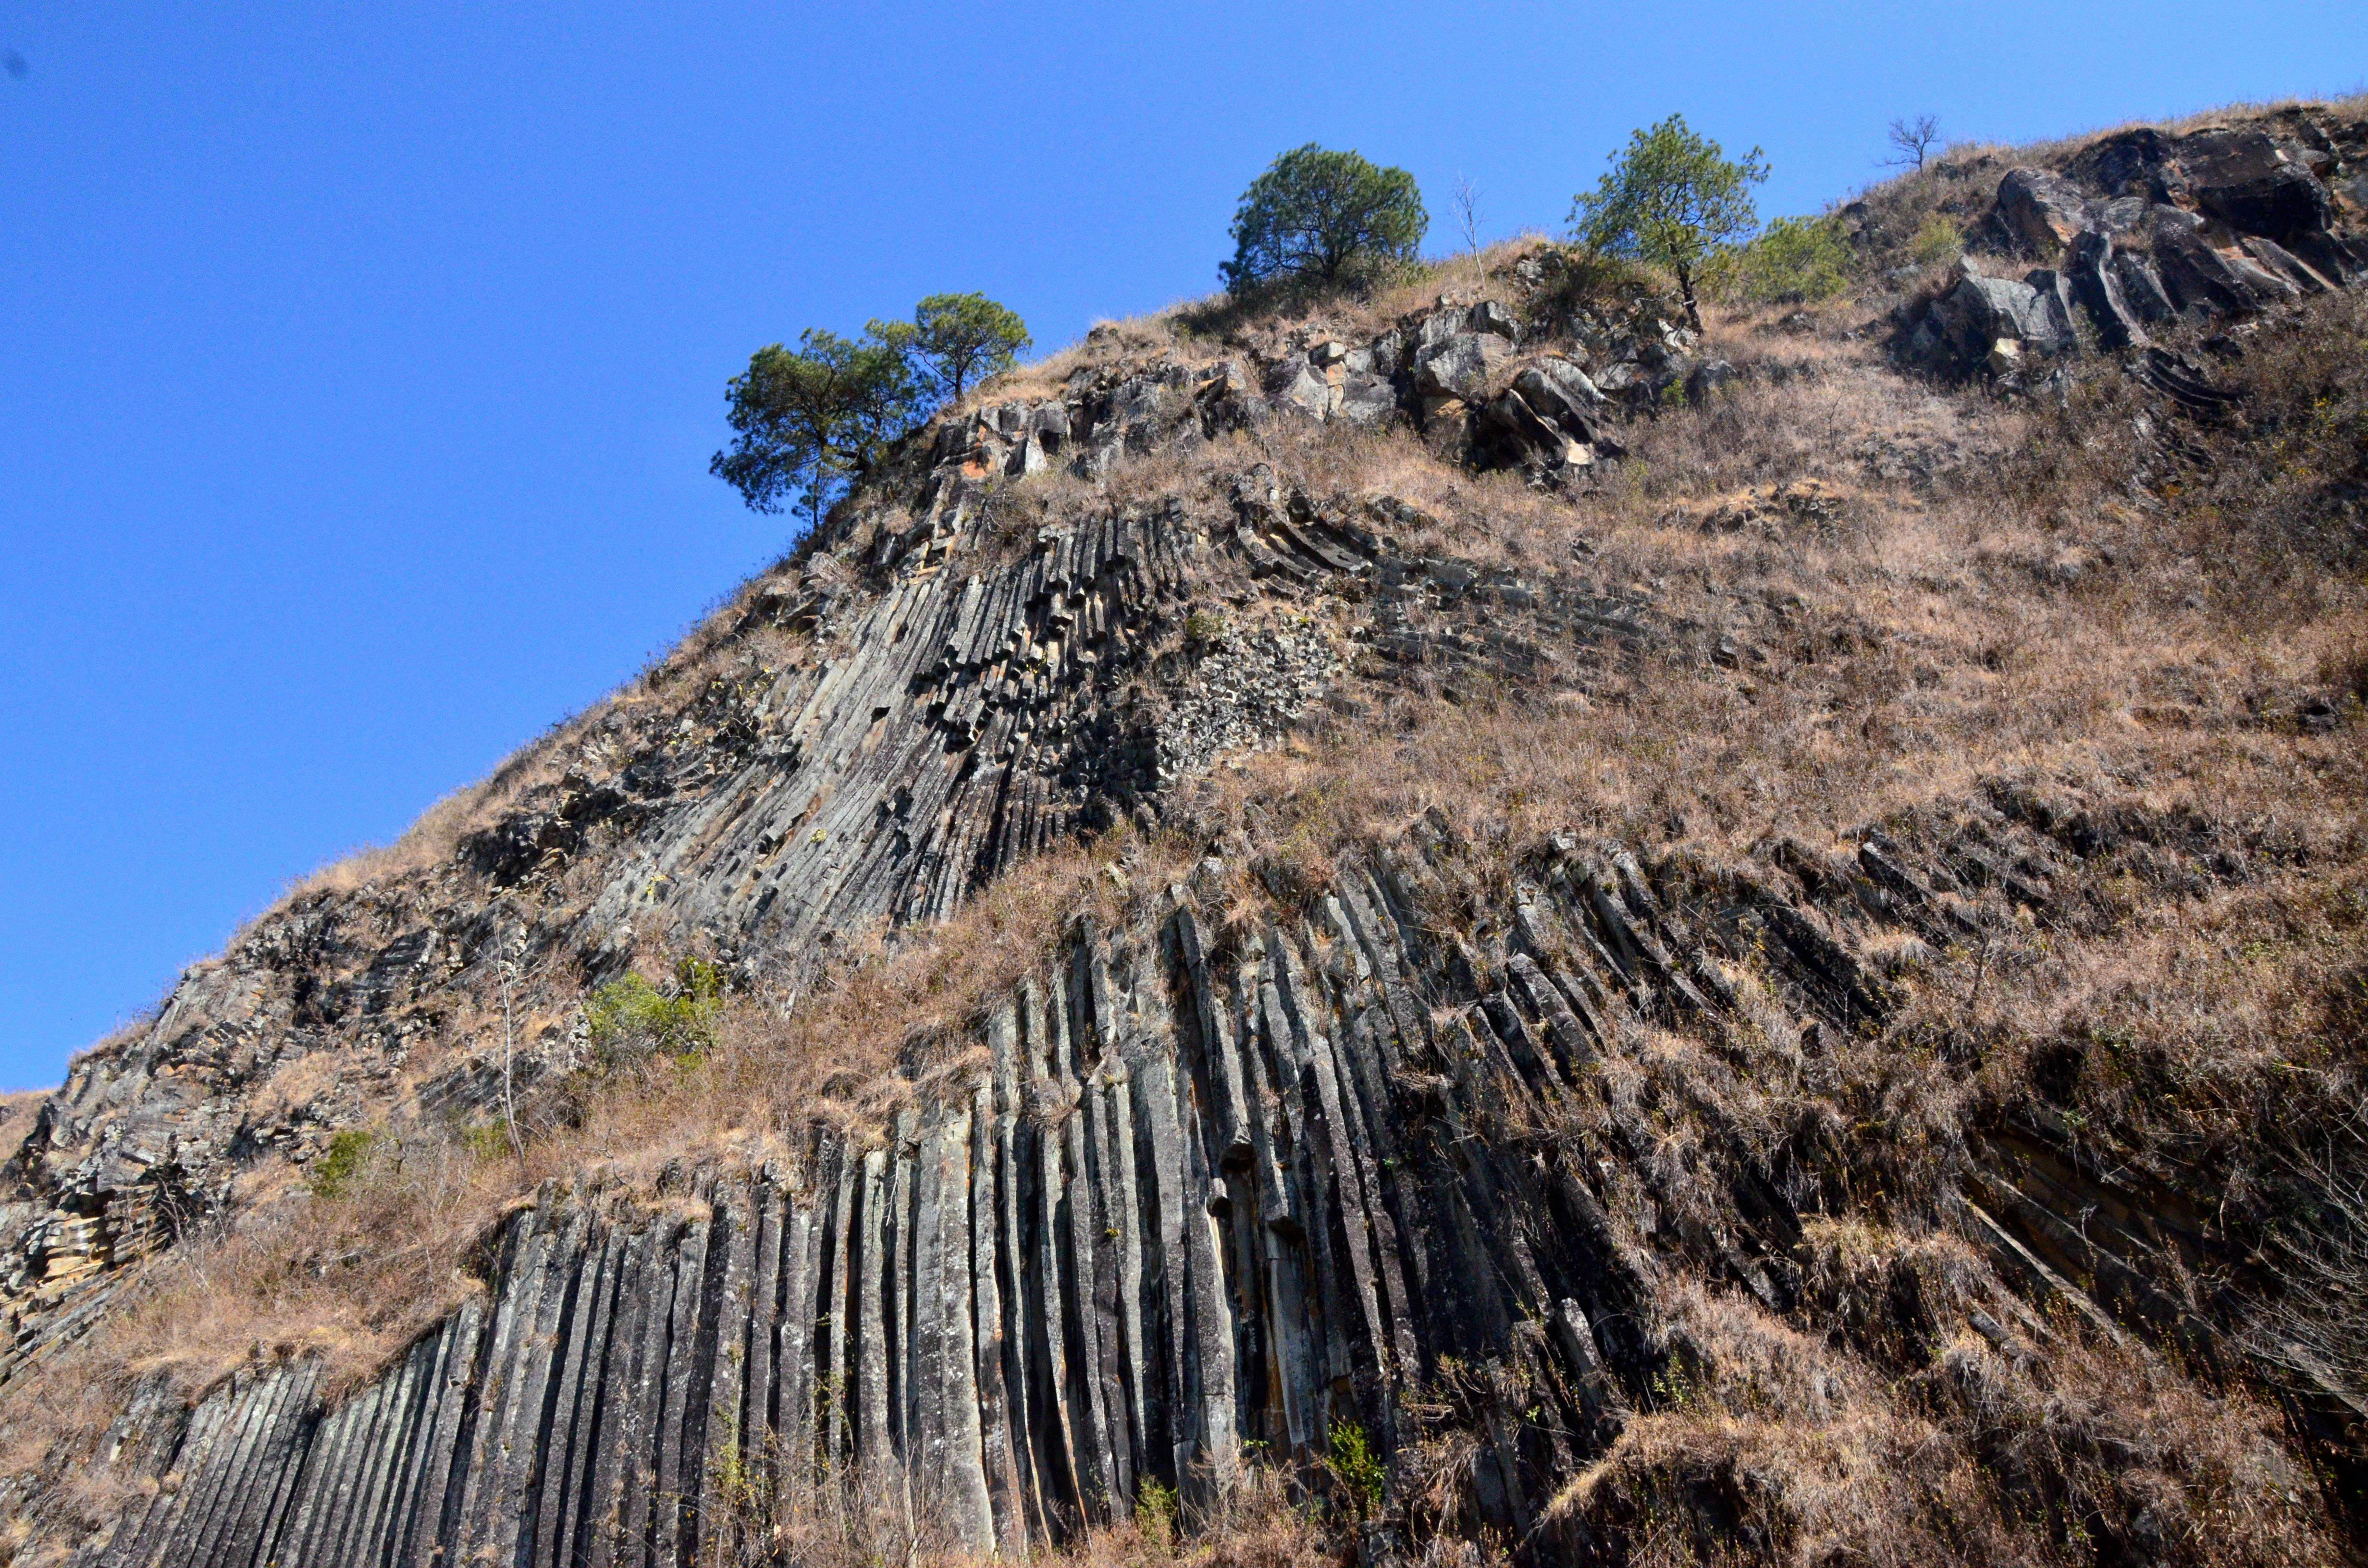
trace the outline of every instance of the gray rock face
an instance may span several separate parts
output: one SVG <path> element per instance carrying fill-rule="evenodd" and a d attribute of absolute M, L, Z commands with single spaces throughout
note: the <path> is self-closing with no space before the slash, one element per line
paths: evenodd
<path fill-rule="evenodd" d="M 2075 237 L 2070 258 L 2069 281 L 2083 309 L 2094 324 L 2105 347 L 2119 348 L 2145 343 L 2146 337 L 2139 316 L 2124 297 L 2110 236 L 2100 231 L 2087 231 Z"/>
<path fill-rule="evenodd" d="M 1935 369 L 1986 362 L 1994 344 L 2006 340 L 2031 353 L 2059 353 L 2078 344 L 2058 292 L 2059 279 L 2052 271 L 2034 272 L 2032 282 L 1984 276 L 1969 263 L 1960 263 L 1960 278 L 1950 291 L 1934 301 L 1906 344 L 1905 356 L 1911 363 Z"/>
<path fill-rule="evenodd" d="M 1274 1460 L 1319 1454 L 1337 1422 L 1357 1421 L 1386 1455 L 1413 1437 L 1404 1401 L 1443 1358 L 1497 1368 L 1508 1401 L 1568 1407 L 1578 1447 L 1503 1460 L 1487 1490 L 1507 1526 L 1540 1508 L 1555 1472 L 1607 1442 L 1657 1370 L 1648 1285 L 1657 1265 L 1628 1250 L 1604 1223 L 1600 1174 L 1583 1163 L 1539 1168 L 1491 1131 L 1571 1094 L 1577 1073 L 1649 1016 L 1721 1006 L 1718 980 L 1620 852 L 1573 849 L 1522 905 L 1502 990 L 1459 992 L 1406 903 L 1430 871 L 1384 859 L 1329 889 L 1306 930 L 1268 929 L 1220 956 L 1190 906 L 1112 939 L 1082 930 L 1052 971 L 1022 987 L 986 1025 L 989 1066 L 863 1146 L 817 1132 L 794 1167 L 710 1171 L 656 1207 L 618 1191 L 552 1191 L 506 1225 L 494 1246 L 487 1290 L 354 1394 L 325 1406 L 309 1362 L 261 1362 L 188 1412 L 151 1411 L 117 1463 L 176 1481 L 139 1502 L 80 1559 L 128 1568 L 162 1564 L 710 1562 L 766 1523 L 733 1477 L 762 1472 L 780 1497 L 872 1476 L 978 1548 L 1021 1553 L 1126 1512 L 1146 1481 L 1201 1493 L 1237 1469 L 1253 1442 Z M 1787 948 L 1834 1023 L 1882 1004 L 1877 984 L 1806 925 Z M 1736 1222 L 1721 1267 L 1774 1293 L 1795 1221 L 1763 1209 Z"/>
<path fill-rule="evenodd" d="M 2326 187 L 2306 165 L 2291 156 L 2269 133 L 2258 129 L 2207 128 L 2179 139 L 2176 156 L 2180 172 L 2198 207 L 2238 232 L 2283 240 L 2329 228 L 2333 216 Z"/>
<path fill-rule="evenodd" d="M 2036 169 L 2017 168 L 2003 177 L 1998 189 L 1995 210 L 1999 225 L 2032 255 L 2045 260 L 2058 254 L 2089 225 L 2090 201 L 2076 184 L 2061 176 Z"/>
<path fill-rule="evenodd" d="M 1476 402 L 1485 399 L 1498 369 L 1511 357 L 1510 343 L 1496 333 L 1459 332 L 1417 348 L 1415 355 L 1415 385 L 1426 394 Z"/>
<path fill-rule="evenodd" d="M 788 656 L 744 664 L 678 698 L 660 727 L 596 729 L 552 744 L 546 776 L 441 859 L 358 892 L 309 894 L 263 921 L 220 960 L 191 971 L 153 1024 L 81 1062 L 9 1168 L 9 1201 L 0 1205 L 0 1378 L 104 1314 L 119 1271 L 230 1202 L 231 1178 L 260 1159 L 308 1163 L 339 1130 L 385 1119 L 483 1117 L 508 1095 L 529 1102 L 585 1060 L 582 1025 L 544 1021 L 507 1059 L 496 1038 L 447 1039 L 456 1011 L 498 1012 L 501 962 L 518 966 L 520 1016 L 548 1012 L 553 982 L 599 984 L 650 943 L 705 942 L 732 972 L 795 992 L 848 929 L 938 922 L 996 870 L 1069 835 L 1158 810 L 1166 791 L 1233 749 L 1271 743 L 1338 680 L 1346 653 L 1327 634 L 1245 628 L 1183 661 L 1171 651 L 1198 597 L 1247 586 L 1284 599 L 1368 576 L 1387 551 L 1368 527 L 1248 486 L 1230 509 L 1188 511 L 1181 501 L 1099 510 L 1001 545 L 1001 488 L 1059 462 L 1087 474 L 1152 449 L 1190 448 L 1221 427 L 1262 417 L 1401 418 L 1394 334 L 1365 349 L 1296 352 L 1258 382 L 1239 360 L 1083 373 L 1060 397 L 995 405 L 937 430 L 898 506 L 845 519 L 814 554 L 760 582 L 720 637 L 780 639 Z M 1464 332 L 1469 308 L 1427 318 L 1435 340 L 1477 345 L 1499 367 L 1513 351 L 1501 334 Z M 1576 404 L 1559 413 L 1558 456 L 1593 428 Z"/>
<path fill-rule="evenodd" d="M 2003 176 L 1986 225 L 1993 243 L 2062 264 L 2027 276 L 2029 293 L 2006 280 L 1965 278 L 1938 299 L 1912 303 L 1896 314 L 1891 347 L 1897 362 L 1952 379 L 1988 372 L 2011 379 L 2032 357 L 2078 350 L 2084 332 L 2107 351 L 2144 347 L 2149 323 L 2258 312 L 2303 296 L 2350 286 L 2368 273 L 2368 244 L 2338 230 L 2342 211 L 2328 183 L 2343 165 L 2332 142 L 2303 116 L 2296 141 L 2257 128 L 2209 127 L 2181 137 L 2145 128 L 2104 138 L 2073 156 L 2062 173 L 2019 167 Z"/>
<path fill-rule="evenodd" d="M 1484 952 L 1422 916 L 1461 850 L 1434 822 L 1313 894 L 1295 926 L 1217 935 L 1181 890 L 1123 932 L 1076 928 L 1059 955 L 984 1020 L 978 1069 L 865 1136 L 816 1130 L 795 1160 L 668 1177 L 658 1195 L 551 1187 L 489 1241 L 485 1290 L 360 1388 L 328 1402 L 310 1361 L 262 1358 L 187 1409 L 145 1391 L 109 1433 L 100 1471 L 131 1500 L 73 1560 L 117 1568 L 499 1562 L 689 1564 L 742 1560 L 783 1508 L 854 1492 L 930 1519 L 971 1548 L 1020 1556 L 1127 1512 L 1148 1483 L 1203 1499 L 1249 1463 L 1308 1463 L 1340 1423 L 1357 1423 L 1386 1466 L 1395 1506 L 1448 1368 L 1486 1373 L 1474 1468 L 1457 1483 L 1470 1525 L 1516 1540 L 1668 1380 L 1655 1284 L 1670 1267 L 1696 1270 L 1782 1313 L 1801 1283 L 1799 1204 L 1821 1192 L 1815 1165 L 1707 1139 L 1683 1162 L 1656 1157 L 1668 1128 L 1625 1096 L 1606 1094 L 1665 1033 L 1768 1028 L 1771 1006 L 1789 1035 L 1867 1026 L 1897 1002 L 1855 946 L 1872 926 L 1929 948 L 2048 903 L 2049 838 L 2000 819 L 1927 864 L 1873 835 L 1851 859 L 1782 842 L 1762 861 L 1720 869 L 1556 836 L 1531 867 Z M 2077 1221 L 2063 1217 L 2062 1165 L 2042 1132 L 2020 1131 L 1972 1174 L 1970 1233 L 2008 1276 L 2104 1323 L 2079 1277 L 2121 1317 L 2211 1334 L 2158 1285 L 2175 1245 L 2087 1176 Z M 1748 949 L 1766 982 L 1748 1016 L 1725 964 Z M 1520 1131 L 1583 1106 L 1587 1132 L 1543 1142 Z M 1648 1252 L 1614 1214 L 1666 1215 Z M 1486 1433 L 1519 1423 L 1531 1437 L 1492 1448 Z"/>
<path fill-rule="evenodd" d="M 2294 284 L 2262 268 L 2240 250 L 2226 251 L 2212 245 L 2203 222 L 2191 214 L 2173 211 L 2157 215 L 2155 256 L 2167 288 L 2182 312 L 2202 315 L 2250 313 L 2296 297 L 2299 291 Z"/>

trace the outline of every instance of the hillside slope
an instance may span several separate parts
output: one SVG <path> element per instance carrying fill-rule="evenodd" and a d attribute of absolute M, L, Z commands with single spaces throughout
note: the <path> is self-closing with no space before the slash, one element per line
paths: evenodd
<path fill-rule="evenodd" d="M 643 679 L 545 736 L 392 849 L 302 887 L 182 980 L 155 1019 L 80 1058 L 7 1164 L 0 1411 L 13 1562 L 847 1562 L 1063 1549 L 1260 1559 L 2335 1562 L 2356 1552 L 2368 1369 L 2358 1351 L 2368 874 L 2361 822 L 2368 549 L 2368 119 L 2321 105 L 2023 151 L 1964 150 L 1846 209 L 1859 283 L 1829 305 L 1726 312 L 1696 340 L 1653 285 L 1522 243 L 1370 298 L 1252 311 L 1221 301 L 1106 328 L 952 410 Z"/>

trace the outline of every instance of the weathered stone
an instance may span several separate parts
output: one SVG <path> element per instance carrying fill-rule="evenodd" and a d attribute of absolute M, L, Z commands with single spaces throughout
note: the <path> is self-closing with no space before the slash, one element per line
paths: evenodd
<path fill-rule="evenodd" d="M 2260 129 L 2210 127 L 2180 137 L 2177 144 L 2178 165 L 2197 206 L 2238 232 L 2280 241 L 2328 228 L 2333 215 L 2325 187 L 2307 167 L 2290 157 L 2272 137 Z"/>
<path fill-rule="evenodd" d="M 2262 237 L 2248 235 L 2241 238 L 2239 244 L 2244 253 L 2263 269 L 2291 286 L 2300 294 L 2305 296 L 2330 292 L 2340 285 L 2325 278 L 2272 241 Z"/>
<path fill-rule="evenodd" d="M 2001 340 L 2014 341 L 2030 353 L 2055 353 L 2074 346 L 2067 321 L 2062 320 L 2053 274 L 2033 274 L 2050 285 L 2045 292 L 2032 283 L 1985 276 L 1962 263 L 1960 279 L 1951 291 L 1934 302 L 1905 350 L 1911 362 L 1945 373 L 1985 364 L 1993 346 Z"/>
<path fill-rule="evenodd" d="M 2081 233 L 2073 242 L 2067 274 L 2078 301 L 2097 330 L 2100 342 L 2110 349 L 2143 344 L 2146 339 L 2140 320 L 2123 297 L 2119 275 L 2112 266 L 2113 251 L 2111 236 L 2102 232 L 2091 230 Z"/>
<path fill-rule="evenodd" d="M 1267 376 L 1265 390 L 1269 401 L 1276 404 L 1289 406 L 1320 420 L 1330 413 L 1338 392 L 1322 373 L 1303 358 L 1284 361 Z"/>
<path fill-rule="evenodd" d="M 2116 249 L 2111 258 L 2112 270 L 2126 309 L 2144 324 L 2157 324 L 2174 319 L 2178 312 L 2152 264 L 2143 255 Z"/>
<path fill-rule="evenodd" d="M 1997 193 L 1995 211 L 2002 231 L 2031 253 L 2043 258 L 2053 257 L 2088 226 L 2089 202 L 2077 186 L 2059 176 L 2033 168 L 2016 168 L 2002 178 Z"/>
<path fill-rule="evenodd" d="M 1489 390 L 1499 367 L 1511 356 L 1512 348 L 1506 337 L 1493 333 L 1463 332 L 1417 349 L 1415 358 L 1415 384 L 1419 392 L 1429 397 L 1460 399 L 1468 403 L 1482 400 Z"/>
<path fill-rule="evenodd" d="M 1510 344 L 1518 345 L 1520 334 L 1518 320 L 1507 307 L 1496 301 L 1483 301 L 1472 307 L 1466 320 L 1466 327 L 1469 332 L 1493 335 L 1501 337 Z"/>
<path fill-rule="evenodd" d="M 2156 203 L 2170 204 L 2187 199 L 2185 180 L 2176 165 L 2176 138 L 2152 127 L 2142 127 L 2100 138 L 2073 157 L 2064 173 L 2079 186 L 2100 189 L 2112 199 L 2138 199 Z"/>

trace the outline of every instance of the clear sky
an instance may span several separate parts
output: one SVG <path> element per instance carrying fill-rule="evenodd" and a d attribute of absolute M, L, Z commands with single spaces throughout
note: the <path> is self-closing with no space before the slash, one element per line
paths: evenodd
<path fill-rule="evenodd" d="M 1774 166 L 1762 211 L 1809 211 L 1873 177 L 1887 119 L 1930 111 L 1952 137 L 2023 140 L 2246 98 L 2353 90 L 2368 76 L 2368 5 L 1832 6 L 1240 4 L 862 5 L 537 4 L 0 4 L 0 1088 L 55 1083 L 68 1056 L 149 1003 L 294 877 L 357 845 L 391 840 L 426 805 L 621 679 L 788 540 L 787 519 L 748 514 L 705 467 L 723 437 L 723 384 L 758 344 L 905 312 L 924 292 L 981 289 L 1019 310 L 1048 350 L 1091 324 L 1211 290 L 1235 198 L 1275 153 L 1313 139 L 1414 171 L 1447 244 L 1446 197 L 1460 173 L 1477 185 L 1486 234 L 1555 226 L 1630 129 L 1676 109 L 1734 150 L 1759 142 Z"/>

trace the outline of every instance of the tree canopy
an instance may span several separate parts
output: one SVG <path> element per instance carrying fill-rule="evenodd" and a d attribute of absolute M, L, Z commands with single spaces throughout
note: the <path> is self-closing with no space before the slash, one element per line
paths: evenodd
<path fill-rule="evenodd" d="M 1570 218 L 1574 238 L 1600 254 L 1624 257 L 1668 268 L 1676 276 L 1691 325 L 1702 329 L 1694 285 L 1702 265 L 1720 252 L 1750 237 L 1758 223 L 1750 187 L 1766 179 L 1769 169 L 1758 146 L 1736 162 L 1726 159 L 1720 144 L 1690 130 L 1681 115 L 1675 114 L 1651 128 L 1634 131 L 1626 151 L 1611 154 L 1612 165 L 1593 192 L 1577 196 Z"/>
<path fill-rule="evenodd" d="M 1236 253 L 1219 271 L 1230 290 L 1289 278 L 1337 285 L 1387 263 L 1412 260 L 1429 222 L 1415 179 L 1406 169 L 1379 167 L 1354 152 L 1336 152 L 1310 143 L 1282 154 L 1244 192 L 1230 231 Z"/>
<path fill-rule="evenodd" d="M 918 303 L 912 322 L 871 322 L 859 339 L 817 328 L 802 333 L 795 351 L 775 343 L 756 351 L 746 371 L 726 382 L 733 445 L 712 458 L 711 472 L 734 485 L 753 510 L 770 513 L 798 505 L 814 526 L 850 483 L 871 473 L 886 449 L 940 403 L 957 398 L 985 377 L 1008 368 L 1031 339 L 1020 316 L 981 293 L 931 295 Z"/>
<path fill-rule="evenodd" d="M 969 386 L 1013 366 L 1018 354 L 1032 342 L 1023 321 L 1017 313 L 981 293 L 932 294 L 916 306 L 913 351 L 947 401 L 958 401 Z"/>
<path fill-rule="evenodd" d="M 872 322 L 859 340 L 821 329 L 804 331 L 794 352 L 776 343 L 756 350 L 746 372 L 728 381 L 729 421 L 736 437 L 730 449 L 714 454 L 710 471 L 732 483 L 754 510 L 777 513 L 792 498 L 803 504 L 814 524 L 850 480 L 871 472 L 886 445 L 905 430 L 921 412 L 928 392 L 912 363 L 911 347 L 916 329 L 911 324 Z"/>
<path fill-rule="evenodd" d="M 1756 303 L 1804 303 L 1821 301 L 1839 294 L 1849 284 L 1851 253 L 1837 221 L 1831 215 L 1817 217 L 1781 217 L 1770 221 L 1749 243 L 1720 255 L 1702 272 L 1714 292 L 1723 290 Z"/>

